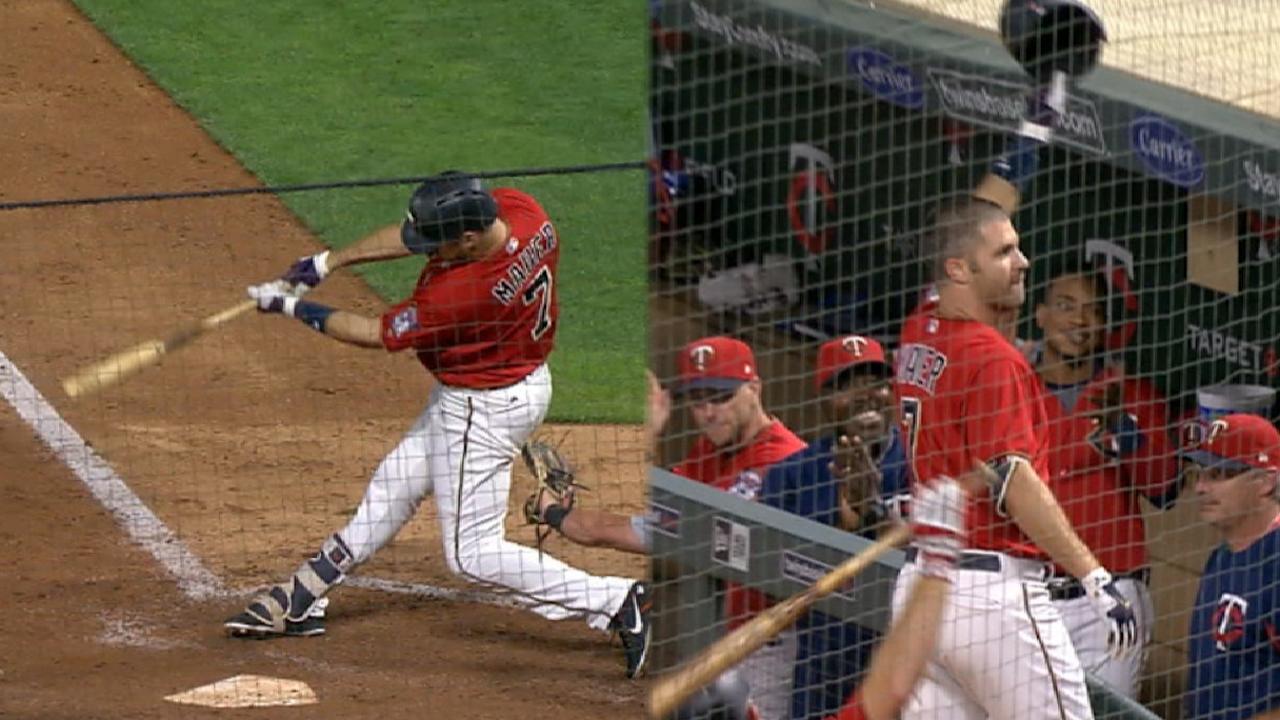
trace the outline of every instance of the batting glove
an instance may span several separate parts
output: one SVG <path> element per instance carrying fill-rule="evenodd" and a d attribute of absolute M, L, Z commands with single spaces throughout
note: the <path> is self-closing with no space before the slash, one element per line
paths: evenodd
<path fill-rule="evenodd" d="M 942 476 L 932 481 L 917 485 L 911 504 L 911 521 L 918 557 L 917 562 L 924 575 L 950 580 L 962 549 L 966 542 L 965 514 L 967 497 L 965 491 L 957 481 L 947 476 Z"/>
<path fill-rule="evenodd" d="M 1117 659 L 1125 658 L 1137 649 L 1139 638 L 1136 616 L 1129 602 L 1120 594 L 1112 576 L 1106 569 L 1099 567 L 1080 580 L 1099 617 L 1109 625 L 1108 640 L 1108 649 L 1111 657 Z"/>
<path fill-rule="evenodd" d="M 315 255 L 301 258 L 292 265 L 279 279 L 290 286 L 294 289 L 293 295 L 300 296 L 318 285 L 329 273 L 328 264 L 329 250 Z"/>
<path fill-rule="evenodd" d="M 259 286 L 250 288 L 250 294 L 257 302 L 259 312 L 273 314 L 282 314 L 294 318 L 299 298 L 279 291 L 275 291 L 255 294 Z"/>

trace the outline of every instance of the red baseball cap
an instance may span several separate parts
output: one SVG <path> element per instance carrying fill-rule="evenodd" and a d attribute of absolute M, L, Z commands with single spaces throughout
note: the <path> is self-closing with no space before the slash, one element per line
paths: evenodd
<path fill-rule="evenodd" d="M 816 389 L 821 390 L 829 384 L 841 373 L 856 366 L 865 365 L 886 377 L 892 373 L 886 361 L 884 349 L 878 341 L 868 337 L 856 335 L 850 335 L 831 340 L 823 344 L 819 349 L 815 381 Z"/>
<path fill-rule="evenodd" d="M 1181 452 L 1184 458 L 1203 466 L 1242 471 L 1253 469 L 1280 470 L 1280 432 L 1266 419 L 1257 415 L 1238 413 L 1216 418 L 1208 426 L 1204 437 L 1196 448 Z"/>
<path fill-rule="evenodd" d="M 723 336 L 715 336 L 696 340 L 682 347 L 679 358 L 680 392 L 698 389 L 735 390 L 746 382 L 759 379 L 754 355 L 750 347 L 740 340 Z"/>

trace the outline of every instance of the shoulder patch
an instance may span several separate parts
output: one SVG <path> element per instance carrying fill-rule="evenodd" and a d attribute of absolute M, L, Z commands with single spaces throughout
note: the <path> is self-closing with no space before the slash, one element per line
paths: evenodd
<path fill-rule="evenodd" d="M 391 318 L 390 325 L 390 329 L 393 335 L 398 338 L 412 331 L 420 328 L 419 320 L 416 306 L 411 305 L 400 310 Z"/>

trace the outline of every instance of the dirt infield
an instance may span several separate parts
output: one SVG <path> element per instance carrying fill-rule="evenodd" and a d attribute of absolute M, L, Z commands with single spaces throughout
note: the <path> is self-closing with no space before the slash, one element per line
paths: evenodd
<path fill-rule="evenodd" d="M 546 713 L 551 697 L 561 718 L 639 717 L 643 686 L 624 680 L 618 649 L 580 623 L 551 624 L 527 613 L 500 607 L 347 587 L 336 593 L 326 638 L 252 643 L 223 638 L 220 623 L 257 586 L 282 577 L 344 520 L 359 501 L 366 479 L 424 404 L 429 381 L 412 358 L 348 348 L 275 318 L 245 316 L 122 386 L 73 402 L 62 395 L 57 380 L 87 362 L 237 302 L 244 286 L 268 276 L 318 245 L 292 215 L 271 197 L 127 204 L 0 213 L 5 254 L 0 270 L 0 350 L 221 584 L 222 595 L 192 600 L 151 556 L 130 541 L 103 506 L 7 403 L 0 403 L 0 506 L 7 512 L 0 526 L 0 572 L 10 590 L 0 598 L 0 717 L 198 717 L 215 713 L 167 703 L 163 696 L 242 673 L 303 679 L 318 693 L 320 709 L 254 710 L 255 716 L 395 717 L 430 707 L 431 717 L 506 718 Z M 0 0 L 0 158 L 0 201 L 250 185 L 254 180 L 65 1 Z M 637 428 L 580 426 L 542 430 L 554 440 L 562 437 L 596 491 L 585 502 L 631 512 L 643 504 L 643 460 Z M 431 501 L 416 520 L 360 574 L 439 588 L 464 588 L 444 569 Z M 642 560 L 551 542 L 550 550 L 592 571 L 638 576 L 645 569 Z M 381 304 L 361 283 L 340 273 L 317 292 L 320 300 L 340 306 L 373 311 Z M 530 537 L 513 516 L 507 523 L 518 539 Z M 516 497 L 529 486 L 520 476 Z"/>

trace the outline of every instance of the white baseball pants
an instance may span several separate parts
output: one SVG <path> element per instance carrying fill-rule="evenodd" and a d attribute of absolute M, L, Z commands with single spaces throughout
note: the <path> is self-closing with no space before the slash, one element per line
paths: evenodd
<path fill-rule="evenodd" d="M 390 541 L 409 520 L 426 494 L 435 491 L 446 561 L 451 570 L 467 580 L 510 591 L 512 599 L 549 620 L 585 618 L 590 627 L 604 631 L 622 605 L 634 580 L 617 577 L 596 577 L 576 569 L 535 549 L 505 540 L 504 520 L 508 509 L 513 461 L 522 445 L 544 419 L 552 393 L 550 372 L 545 364 L 518 383 L 501 389 L 475 390 L 437 384 L 431 392 L 427 406 L 395 449 L 385 457 L 373 476 L 355 516 L 339 534 L 351 550 L 357 563 L 362 563 Z"/>
<path fill-rule="evenodd" d="M 954 587 L 938 631 L 938 646 L 902 715 L 903 720 L 971 720 L 1084 720 L 1093 718 L 1083 672 L 1063 620 L 1050 599 L 1043 579 L 1045 564 L 993 553 L 1000 559 L 1001 571 L 957 569 Z M 900 614 L 919 575 L 917 565 L 913 562 L 905 564 L 894 587 L 893 608 L 895 618 Z"/>
<path fill-rule="evenodd" d="M 1136 701 L 1152 635 L 1152 626 L 1155 620 L 1153 604 L 1148 586 L 1135 578 L 1117 578 L 1115 587 L 1129 602 L 1134 611 L 1141 637 L 1141 649 L 1120 660 L 1110 657 L 1107 647 L 1109 625 L 1101 620 L 1087 597 L 1053 601 L 1062 616 L 1083 668 L 1124 696 Z"/>

